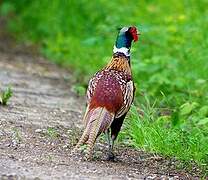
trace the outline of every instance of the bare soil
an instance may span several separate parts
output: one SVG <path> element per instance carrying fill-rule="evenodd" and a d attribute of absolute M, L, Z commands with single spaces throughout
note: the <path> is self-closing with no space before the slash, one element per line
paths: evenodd
<path fill-rule="evenodd" d="M 78 97 L 72 90 L 74 79 L 70 73 L 39 56 L 34 49 L 23 45 L 18 45 L 7 36 L 4 32 L 0 32 L 0 91 L 11 85 L 13 91 L 13 95 L 7 106 L 0 106 L 0 179 L 198 179 L 199 170 L 193 168 L 189 171 L 177 168 L 181 163 L 160 157 L 117 144 L 115 148 L 118 160 L 117 162 L 110 162 L 105 160 L 106 144 L 98 142 L 96 146 L 95 155 L 93 160 L 89 162 L 74 157 L 69 154 L 71 150 L 79 138 L 82 127 L 81 119 L 85 106 L 85 102 L 84 97 Z"/>

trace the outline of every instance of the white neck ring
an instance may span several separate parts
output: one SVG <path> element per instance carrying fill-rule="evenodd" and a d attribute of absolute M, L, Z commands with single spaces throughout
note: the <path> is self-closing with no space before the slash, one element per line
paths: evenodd
<path fill-rule="evenodd" d="M 129 57 L 130 55 L 130 49 L 126 48 L 127 47 L 117 48 L 114 44 L 113 53 L 122 53 L 126 56 Z"/>

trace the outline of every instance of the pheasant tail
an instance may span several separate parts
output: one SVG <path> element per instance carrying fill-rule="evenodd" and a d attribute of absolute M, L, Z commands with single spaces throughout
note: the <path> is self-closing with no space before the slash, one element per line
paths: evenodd
<path fill-rule="evenodd" d="M 75 148 L 76 151 L 81 145 L 86 143 L 87 145 L 87 149 L 86 156 L 87 158 L 91 158 L 92 154 L 92 152 L 95 142 L 96 139 L 99 134 L 106 131 L 110 126 L 114 119 L 115 114 L 110 112 L 104 107 L 97 107 L 97 108 L 89 110 L 89 108 L 88 107 L 84 116 L 85 128 L 85 129 L 78 143 Z"/>

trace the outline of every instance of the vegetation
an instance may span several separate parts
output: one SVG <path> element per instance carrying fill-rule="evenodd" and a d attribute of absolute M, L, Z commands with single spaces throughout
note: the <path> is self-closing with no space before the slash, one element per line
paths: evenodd
<path fill-rule="evenodd" d="M 208 147 L 207 140 L 207 132 L 208 128 L 207 126 L 208 118 L 199 121 L 197 120 L 187 119 L 187 116 L 184 116 L 176 111 L 171 115 L 158 116 L 157 108 L 153 107 L 148 104 L 143 106 L 144 114 L 139 116 L 138 117 L 138 112 L 135 106 L 131 109 L 131 114 L 125 131 L 123 137 L 124 138 L 126 137 L 125 134 L 127 134 L 131 136 L 130 144 L 137 148 L 143 149 L 143 150 L 164 155 L 170 157 L 176 157 L 180 159 L 189 164 L 189 168 L 193 162 L 198 162 L 203 172 L 207 175 L 207 170 L 208 158 L 207 151 Z"/>
<path fill-rule="evenodd" d="M 0 106 L 2 104 L 3 105 L 7 105 L 8 102 L 10 98 L 11 98 L 13 93 L 11 88 L 9 86 L 6 90 L 1 93 L 0 94 Z"/>
<path fill-rule="evenodd" d="M 208 38 L 207 34 L 208 24 L 207 11 L 208 1 L 204 0 L 197 1 L 193 0 L 173 1 L 175 0 L 143 1 L 127 1 L 123 0 L 119 1 L 111 1 L 103 0 L 94 2 L 85 0 L 78 1 L 50 0 L 40 1 L 41 0 L 32 1 L 13 1 L 5 0 L 1 7 L 1 15 L 9 17 L 8 29 L 16 35 L 17 39 L 27 43 L 31 43 L 38 44 L 42 53 L 50 59 L 61 65 L 74 70 L 74 74 L 78 83 L 76 91 L 83 91 L 81 87 L 85 87 L 90 76 L 108 61 L 112 53 L 112 47 L 115 40 L 117 26 L 133 24 L 139 28 L 142 34 L 138 43 L 133 45 L 132 54 L 132 67 L 137 89 L 135 104 L 131 112 L 125 133 L 132 138 L 131 143 L 136 147 L 170 156 L 174 156 L 185 161 L 194 161 L 203 166 L 208 166 L 208 79 L 207 71 L 208 67 Z"/>
<path fill-rule="evenodd" d="M 48 127 L 45 133 L 45 135 L 46 135 L 51 138 L 54 139 L 58 137 L 59 135 L 58 131 L 54 128 L 50 127 Z"/>

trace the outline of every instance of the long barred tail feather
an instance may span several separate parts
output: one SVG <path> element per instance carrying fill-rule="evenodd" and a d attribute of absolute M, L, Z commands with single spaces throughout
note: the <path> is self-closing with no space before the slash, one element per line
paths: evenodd
<path fill-rule="evenodd" d="M 89 110 L 89 106 L 88 104 L 83 118 L 83 123 L 85 128 L 86 128 L 89 120 L 89 116 L 90 116 L 92 112 L 90 111 Z"/>
<path fill-rule="evenodd" d="M 85 143 L 87 144 L 86 157 L 88 159 L 90 159 L 92 155 L 93 148 L 97 137 L 100 133 L 105 132 L 110 126 L 114 118 L 114 113 L 110 113 L 106 108 L 102 107 L 100 107 L 90 110 L 90 112 L 87 108 L 88 112 L 85 113 L 84 119 L 85 125 L 85 129 L 80 139 L 75 148 L 76 151 L 81 145 Z"/>

